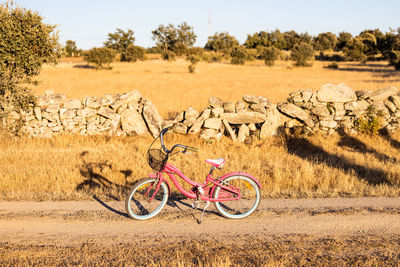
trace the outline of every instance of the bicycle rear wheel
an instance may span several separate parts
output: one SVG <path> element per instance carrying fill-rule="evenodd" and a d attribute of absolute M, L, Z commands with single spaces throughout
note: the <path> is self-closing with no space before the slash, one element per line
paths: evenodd
<path fill-rule="evenodd" d="M 231 187 L 236 190 L 239 190 L 241 197 L 239 200 L 225 201 L 219 202 L 215 202 L 215 206 L 219 213 L 223 216 L 227 218 L 234 219 L 239 219 L 244 218 L 248 216 L 254 212 L 257 208 L 260 202 L 261 196 L 261 192 L 260 188 L 256 182 L 251 178 L 247 176 L 241 175 L 233 175 L 225 178 L 222 182 L 223 186 Z M 236 197 L 236 195 L 218 186 L 214 189 L 213 198 L 223 198 Z"/>
<path fill-rule="evenodd" d="M 130 191 L 127 196 L 125 203 L 125 207 L 128 214 L 131 218 L 139 220 L 144 220 L 149 219 L 155 216 L 163 209 L 166 204 L 168 200 L 169 194 L 169 188 L 167 184 L 163 181 L 160 186 L 158 191 L 150 203 L 149 201 L 155 192 L 157 185 L 157 179 L 153 178 L 146 178 L 137 182 Z"/>

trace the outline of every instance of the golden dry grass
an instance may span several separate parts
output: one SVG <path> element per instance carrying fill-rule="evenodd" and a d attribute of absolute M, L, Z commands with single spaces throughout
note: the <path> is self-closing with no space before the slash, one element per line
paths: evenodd
<path fill-rule="evenodd" d="M 227 162 L 223 170 L 216 172 L 217 176 L 230 171 L 244 171 L 252 174 L 260 180 L 264 197 L 333 197 L 342 196 L 346 197 L 367 196 L 398 196 L 400 192 L 400 131 L 392 136 L 380 137 L 358 136 L 315 136 L 308 139 L 300 138 L 272 138 L 256 142 L 251 145 L 233 143 L 227 137 L 217 144 L 208 144 L 194 136 L 167 135 L 165 142 L 169 145 L 180 143 L 200 148 L 198 155 L 187 155 L 179 154 L 169 161 L 183 170 L 185 174 L 197 181 L 203 181 L 210 167 L 203 160 L 207 158 L 225 157 Z M 152 141 L 151 137 L 101 137 L 60 136 L 50 139 L 15 139 L 3 137 L 0 142 L 0 161 L 3 165 L 0 169 L 0 200 L 58 200 L 91 199 L 95 194 L 106 199 L 124 199 L 128 189 L 136 180 L 145 177 L 152 171 L 146 161 L 146 151 Z"/>
<path fill-rule="evenodd" d="M 339 64 L 340 70 L 324 68 L 329 62 L 316 61 L 311 68 L 293 68 L 290 61 L 278 61 L 274 67 L 266 67 L 262 61 L 247 62 L 243 67 L 224 63 L 199 63 L 194 74 L 188 73 L 188 62 L 182 59 L 171 63 L 153 58 L 153 60 L 133 63 L 113 63 L 113 70 L 97 70 L 86 68 L 84 62 L 71 61 L 65 60 L 57 66 L 45 66 L 39 78 L 41 84 L 33 89 L 35 94 L 43 94 L 46 89 L 53 89 L 59 93 L 64 93 L 71 97 L 83 98 L 85 95 L 96 96 L 113 93 L 121 93 L 137 89 L 141 91 L 144 96 L 154 102 L 162 115 L 166 116 L 168 112 L 182 110 L 190 106 L 199 110 L 207 106 L 209 96 L 217 96 L 225 100 L 237 101 L 245 94 L 263 95 L 275 102 L 285 100 L 289 93 L 300 88 L 310 88 L 317 90 L 326 83 L 345 83 L 355 90 L 366 89 L 376 90 L 388 86 L 395 86 L 400 87 L 400 74 L 395 72 L 386 62 L 378 62 L 363 64 L 345 62 Z"/>

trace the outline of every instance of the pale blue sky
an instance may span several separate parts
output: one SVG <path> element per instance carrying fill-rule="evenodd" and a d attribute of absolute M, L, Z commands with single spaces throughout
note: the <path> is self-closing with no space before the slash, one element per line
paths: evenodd
<path fill-rule="evenodd" d="M 148 47 L 154 46 L 151 32 L 161 24 L 178 24 L 185 21 L 194 28 L 197 38 L 196 46 L 204 46 L 209 32 L 208 19 L 211 11 L 211 33 L 227 31 L 238 39 L 241 43 L 245 41 L 248 34 L 264 30 L 268 31 L 278 29 L 282 31 L 294 30 L 298 32 L 307 32 L 313 35 L 323 32 L 330 31 L 337 34 L 342 31 L 347 31 L 355 35 L 359 34 L 362 30 L 379 28 L 383 32 L 388 32 L 390 27 L 395 29 L 400 26 L 400 0 L 338 0 L 334 1 L 314 0 L 253 0 L 243 1 L 235 0 L 203 0 L 199 1 L 169 0 L 141 1 L 115 0 L 111 1 L 101 0 L 16 0 L 17 5 L 38 11 L 48 23 L 57 24 L 62 44 L 69 39 L 76 41 L 78 47 L 85 49 L 102 46 L 107 37 L 107 33 L 114 32 L 118 27 L 124 30 L 131 29 L 135 32 L 136 44 L 141 46 Z"/>

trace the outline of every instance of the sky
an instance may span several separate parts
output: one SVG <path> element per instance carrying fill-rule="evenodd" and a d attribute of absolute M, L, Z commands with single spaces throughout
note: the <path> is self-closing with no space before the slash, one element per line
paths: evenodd
<path fill-rule="evenodd" d="M 277 29 L 284 31 L 294 30 L 300 33 L 307 32 L 312 35 L 328 31 L 337 34 L 345 30 L 355 35 L 366 29 L 379 29 L 384 32 L 400 27 L 400 0 L 273 0 L 203 0 L 199 1 L 187 0 L 156 0 L 152 1 L 116 0 L 16 0 L 16 5 L 36 11 L 43 16 L 46 23 L 57 24 L 61 43 L 65 44 L 65 40 L 74 40 L 80 49 L 89 49 L 93 47 L 100 47 L 107 38 L 107 34 L 115 32 L 118 27 L 123 30 L 132 29 L 136 39 L 135 44 L 145 47 L 151 47 L 155 45 L 151 32 L 162 24 L 166 25 L 170 23 L 177 25 L 185 21 L 192 26 L 197 37 L 196 46 L 204 46 L 208 36 L 218 32 L 227 32 L 236 37 L 242 44 L 246 39 L 248 34 L 252 34 L 261 30 L 270 31 Z M 6 0 L 0 0 L 1 4 Z"/>

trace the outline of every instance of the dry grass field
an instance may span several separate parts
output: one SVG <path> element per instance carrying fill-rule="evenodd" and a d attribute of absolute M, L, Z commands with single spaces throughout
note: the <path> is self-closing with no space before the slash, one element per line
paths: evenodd
<path fill-rule="evenodd" d="M 385 62 L 377 62 L 362 64 L 347 62 L 339 63 L 339 70 L 323 68 L 331 63 L 327 62 L 315 61 L 311 68 L 293 68 L 290 61 L 279 61 L 272 67 L 266 67 L 263 61 L 257 61 L 249 62 L 242 66 L 238 66 L 225 63 L 200 63 L 196 68 L 196 73 L 191 75 L 188 71 L 188 62 L 182 59 L 172 63 L 156 59 L 133 63 L 113 63 L 113 70 L 95 70 L 86 67 L 86 63 L 80 62 L 79 58 L 72 60 L 63 60 L 58 66 L 45 66 L 39 78 L 41 84 L 33 89 L 35 94 L 43 94 L 46 89 L 53 89 L 58 93 L 64 93 L 71 97 L 83 98 L 85 95 L 96 96 L 113 93 L 121 93 L 137 89 L 155 104 L 163 116 L 167 116 L 168 112 L 182 110 L 190 106 L 199 109 L 206 107 L 209 97 L 217 96 L 225 100 L 237 101 L 245 94 L 263 95 L 274 102 L 285 100 L 289 93 L 301 88 L 310 88 L 317 91 L 325 83 L 345 83 L 355 90 L 366 89 L 376 90 L 388 86 L 400 86 L 400 74 Z"/>

